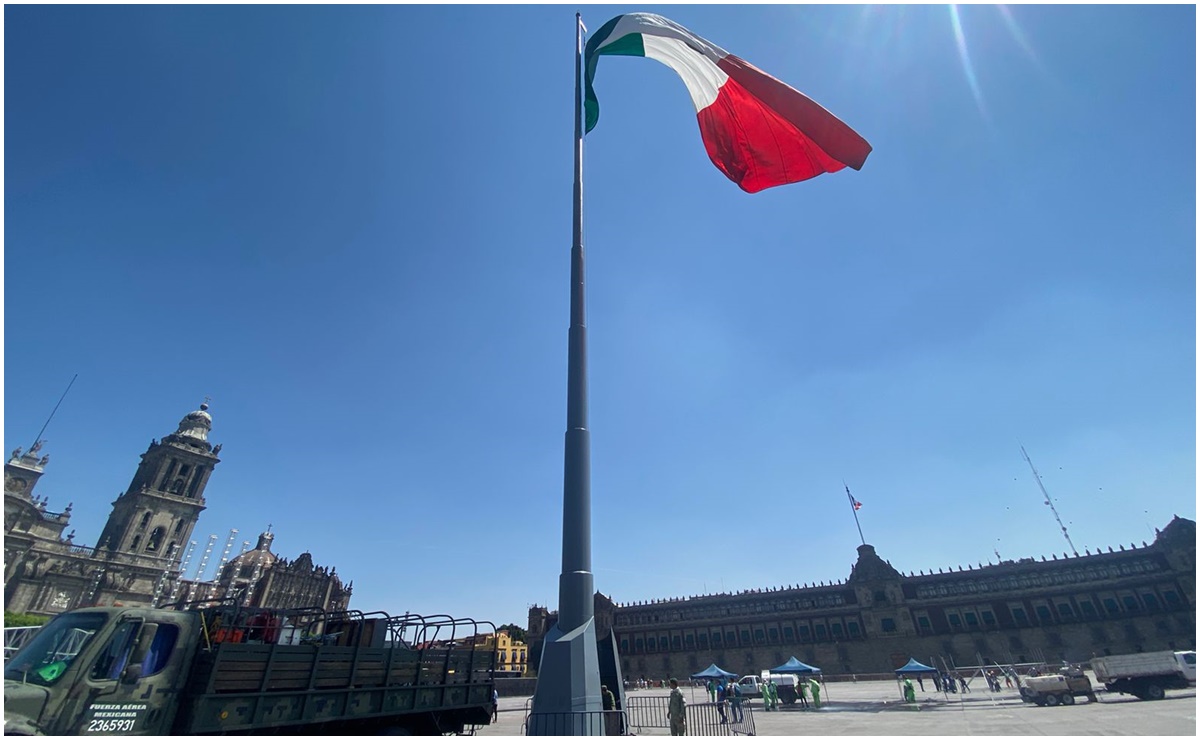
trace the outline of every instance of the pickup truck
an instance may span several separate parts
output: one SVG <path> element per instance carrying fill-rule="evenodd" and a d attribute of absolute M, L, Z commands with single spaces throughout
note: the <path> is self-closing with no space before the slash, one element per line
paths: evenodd
<path fill-rule="evenodd" d="M 744 697 L 753 698 L 762 697 L 762 688 L 768 678 L 775 683 L 779 700 L 786 704 L 792 704 L 796 702 L 799 696 L 799 681 L 804 680 L 793 674 L 771 674 L 767 676 L 748 675 L 741 678 L 738 682 Z"/>
<path fill-rule="evenodd" d="M 490 722 L 495 652 L 476 647 L 480 623 L 447 617 L 389 616 L 383 613 L 325 612 L 319 609 L 279 610 L 221 607 L 182 611 L 147 608 L 104 607 L 79 609 L 58 615 L 7 661 L 4 673 L 5 735 L 139 734 L 156 735 L 232 733 L 423 734 L 454 732 Z"/>
<path fill-rule="evenodd" d="M 1180 689 L 1196 686 L 1196 651 L 1160 651 L 1155 652 L 1098 657 L 1091 659 L 1091 666 L 1099 682 L 1104 683 L 1107 690 L 1111 692 L 1129 694 L 1144 700 L 1162 699 L 1167 689 Z"/>

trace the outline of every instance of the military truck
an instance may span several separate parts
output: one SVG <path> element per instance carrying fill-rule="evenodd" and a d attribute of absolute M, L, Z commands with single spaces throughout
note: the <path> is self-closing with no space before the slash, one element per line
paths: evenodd
<path fill-rule="evenodd" d="M 283 733 L 288 734 L 454 734 L 490 722 L 495 652 L 478 646 L 482 626 L 491 624 L 441 615 L 392 617 L 382 612 L 328 612 L 318 609 L 278 610 L 219 606 L 184 610 L 110 607 L 81 609 L 57 615 L 5 664 L 5 735 L 70 735 L 74 734 L 143 735 Z"/>

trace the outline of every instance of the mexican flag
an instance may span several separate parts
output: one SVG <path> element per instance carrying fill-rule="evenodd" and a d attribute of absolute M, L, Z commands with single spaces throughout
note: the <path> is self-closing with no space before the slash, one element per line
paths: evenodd
<path fill-rule="evenodd" d="M 603 55 L 643 56 L 654 59 L 673 69 L 683 80 L 695 107 L 704 145 L 713 163 L 742 189 L 752 193 L 774 186 L 805 180 L 827 172 L 835 172 L 847 166 L 860 170 L 872 148 L 869 143 L 843 122 L 802 93 L 662 16 L 646 13 L 621 14 L 605 24 L 588 40 L 585 52 L 585 129 L 590 132 L 599 120 L 599 106 L 593 86 L 598 60 Z"/>

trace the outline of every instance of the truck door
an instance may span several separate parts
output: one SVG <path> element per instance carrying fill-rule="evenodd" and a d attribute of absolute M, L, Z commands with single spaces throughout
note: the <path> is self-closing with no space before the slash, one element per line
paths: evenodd
<path fill-rule="evenodd" d="M 86 682 L 89 689 L 82 699 L 79 711 L 72 713 L 76 720 L 71 734 L 135 734 L 168 735 L 177 707 L 177 698 L 191 660 L 190 641 L 181 628 L 186 624 L 180 613 L 165 613 L 146 618 L 122 619 L 92 666 Z"/>

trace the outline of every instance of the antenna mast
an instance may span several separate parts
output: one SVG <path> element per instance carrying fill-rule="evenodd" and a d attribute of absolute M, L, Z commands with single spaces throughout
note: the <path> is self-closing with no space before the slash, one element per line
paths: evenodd
<path fill-rule="evenodd" d="M 56 412 L 78 376 L 77 372 L 70 382 L 49 416 L 47 420 L 39 432 L 33 445 L 31 445 L 31 451 L 37 447 L 38 443 L 42 441 L 42 436 Z"/>
<path fill-rule="evenodd" d="M 1045 504 L 1049 506 L 1073 554 L 1078 558 L 1078 553 L 1070 538 L 1066 527 L 1063 523 L 1055 507 L 1042 482 L 1041 477 L 1025 450 L 1023 446 L 1020 447 L 1024 458 L 1029 465 L 1037 483 L 1045 499 Z"/>

